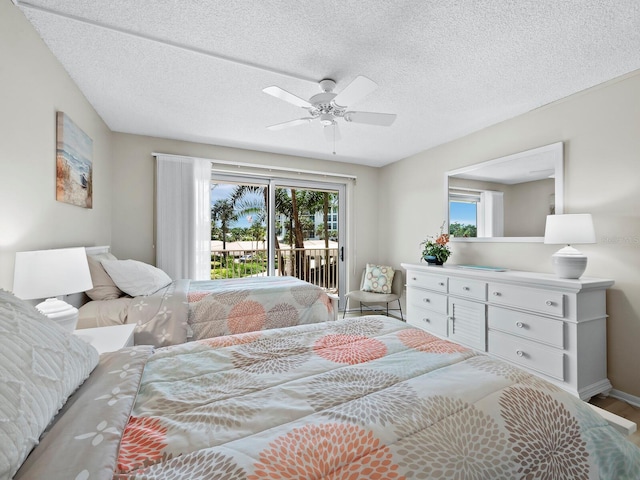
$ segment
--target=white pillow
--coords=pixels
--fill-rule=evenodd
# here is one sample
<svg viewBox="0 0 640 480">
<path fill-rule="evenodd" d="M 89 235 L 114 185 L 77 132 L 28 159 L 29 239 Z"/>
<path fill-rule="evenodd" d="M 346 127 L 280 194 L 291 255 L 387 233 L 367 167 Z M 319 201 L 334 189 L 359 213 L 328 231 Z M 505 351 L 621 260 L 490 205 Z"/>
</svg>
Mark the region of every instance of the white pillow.
<svg viewBox="0 0 640 480">
<path fill-rule="evenodd" d="M 95 348 L 59 326 L 36 310 L 33 306 L 5 291 L 0 289 L 0 479 L 12 478 L 33 447 L 37 444 L 40 436 L 67 399 L 89 375 L 98 363 L 99 356 Z"/>
<path fill-rule="evenodd" d="M 131 296 L 140 296 L 149 295 L 168 285 L 172 282 L 171 278 L 162 270 L 151 265 L 135 260 L 102 260 L 102 265 L 119 289 Z"/>
</svg>

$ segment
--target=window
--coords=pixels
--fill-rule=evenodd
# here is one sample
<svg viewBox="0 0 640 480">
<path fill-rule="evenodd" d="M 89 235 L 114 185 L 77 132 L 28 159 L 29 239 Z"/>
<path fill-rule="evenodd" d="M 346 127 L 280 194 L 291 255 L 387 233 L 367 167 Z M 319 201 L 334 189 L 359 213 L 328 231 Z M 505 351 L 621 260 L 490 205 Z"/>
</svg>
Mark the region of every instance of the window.
<svg viewBox="0 0 640 480">
<path fill-rule="evenodd" d="M 449 198 L 449 206 L 450 218 L 449 233 L 455 237 L 477 237 L 478 213 L 478 204 L 481 196 L 477 193 L 460 191 L 461 192 L 450 193 Z"/>
<path fill-rule="evenodd" d="M 232 182 L 212 181 L 210 198 L 211 208 L 211 278 L 214 279 L 266 275 L 268 271 L 268 188 L 268 183 Z"/>
<path fill-rule="evenodd" d="M 504 233 L 504 213 L 503 192 L 487 190 L 472 190 L 450 189 L 449 198 L 449 210 L 450 214 L 449 227 L 449 233 L 455 237 L 502 237 Z"/>
<path fill-rule="evenodd" d="M 344 210 L 345 185 L 319 182 L 288 180 L 214 174 L 211 181 L 211 278 L 230 278 L 266 275 L 290 275 L 320 286 L 330 292 L 338 293 L 343 289 L 339 278 L 344 278 L 344 265 L 342 251 L 341 217 L 339 213 Z"/>
</svg>

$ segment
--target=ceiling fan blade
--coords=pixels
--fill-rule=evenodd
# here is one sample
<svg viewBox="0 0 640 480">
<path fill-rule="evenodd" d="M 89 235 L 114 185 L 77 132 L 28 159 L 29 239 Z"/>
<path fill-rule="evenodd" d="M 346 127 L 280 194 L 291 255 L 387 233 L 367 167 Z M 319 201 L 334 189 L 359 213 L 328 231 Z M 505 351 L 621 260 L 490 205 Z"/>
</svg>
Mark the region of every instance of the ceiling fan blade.
<svg viewBox="0 0 640 480">
<path fill-rule="evenodd" d="M 308 101 L 301 98 L 276 86 L 271 86 L 263 89 L 263 92 L 285 101 L 297 106 L 305 108 L 310 108 L 312 105 Z"/>
<path fill-rule="evenodd" d="M 348 122 L 361 123 L 382 126 L 390 126 L 396 120 L 396 114 L 379 113 L 369 112 L 359 112 L 349 111 L 344 114 L 344 119 Z"/>
<path fill-rule="evenodd" d="M 323 131 L 324 129 L 324 134 L 326 142 L 332 142 L 341 140 L 340 131 L 338 125 L 335 121 L 330 125 L 324 126 Z"/>
<path fill-rule="evenodd" d="M 312 117 L 307 117 L 293 120 L 281 123 L 272 125 L 265 128 L 270 130 L 275 131 L 287 128 L 304 124 L 309 123 L 315 118 Z"/>
<path fill-rule="evenodd" d="M 333 99 L 333 103 L 344 108 L 357 102 L 377 89 L 378 85 L 374 81 L 364 76 L 358 76 L 348 85 Z"/>
</svg>

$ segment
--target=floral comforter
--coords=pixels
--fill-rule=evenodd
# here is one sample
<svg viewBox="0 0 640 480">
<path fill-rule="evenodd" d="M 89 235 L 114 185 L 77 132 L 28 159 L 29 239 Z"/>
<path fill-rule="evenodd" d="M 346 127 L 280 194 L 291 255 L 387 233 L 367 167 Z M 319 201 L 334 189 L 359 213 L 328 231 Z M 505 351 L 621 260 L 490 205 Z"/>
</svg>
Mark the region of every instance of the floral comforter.
<svg viewBox="0 0 640 480">
<path fill-rule="evenodd" d="M 207 281 L 178 280 L 152 295 L 134 298 L 127 304 L 126 323 L 136 323 L 134 343 L 153 345 L 157 347 L 180 344 L 190 340 L 202 339 L 216 336 L 327 321 L 335 318 L 334 306 L 328 296 L 321 288 L 293 277 L 252 277 Z"/>
<path fill-rule="evenodd" d="M 98 365 L 109 380 L 86 382 L 96 391 L 80 392 L 97 411 L 78 404 L 64 438 L 46 438 L 44 444 L 69 446 L 40 460 L 37 454 L 31 457 L 33 469 L 16 478 L 33 478 L 45 471 L 48 478 L 119 479 L 228 479 L 489 479 L 552 478 L 561 479 L 640 479 L 640 451 L 579 399 L 534 376 L 502 362 L 380 315 L 218 337 L 155 350 L 153 354 L 141 347 L 121 351 L 121 364 Z M 137 395 L 129 389 L 140 382 Z M 62 470 L 67 476 L 54 476 Z"/>
<path fill-rule="evenodd" d="M 327 294 L 321 288 L 290 276 L 252 277 L 207 281 L 192 281 L 188 292 L 189 308 L 189 316 L 188 323 L 194 340 L 203 339 L 219 336 L 328 321 L 334 319 L 334 307 Z"/>
</svg>

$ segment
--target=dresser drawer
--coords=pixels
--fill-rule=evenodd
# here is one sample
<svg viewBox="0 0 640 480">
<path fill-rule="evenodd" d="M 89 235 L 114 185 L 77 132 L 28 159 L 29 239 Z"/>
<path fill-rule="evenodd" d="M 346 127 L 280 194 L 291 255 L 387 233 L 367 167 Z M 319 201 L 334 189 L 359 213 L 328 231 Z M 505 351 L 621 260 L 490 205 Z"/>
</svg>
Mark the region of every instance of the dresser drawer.
<svg viewBox="0 0 640 480">
<path fill-rule="evenodd" d="M 484 282 L 476 280 L 453 278 L 449 278 L 449 293 L 455 295 L 467 298 L 480 300 L 482 301 L 486 301 L 487 284 Z"/>
<path fill-rule="evenodd" d="M 564 294 L 546 290 L 495 283 L 489 283 L 488 288 L 488 301 L 493 304 L 506 305 L 559 317 L 564 317 Z"/>
<path fill-rule="evenodd" d="M 441 275 L 434 275 L 421 272 L 410 271 L 407 275 L 407 285 L 433 290 L 440 292 L 447 293 L 448 289 L 448 277 Z"/>
<path fill-rule="evenodd" d="M 447 313 L 447 295 L 442 294 L 411 287 L 407 287 L 407 303 L 413 307 L 424 308 L 440 313 L 445 314 Z"/>
<path fill-rule="evenodd" d="M 447 337 L 447 325 L 448 323 L 446 314 L 438 313 L 431 310 L 420 307 L 415 307 L 411 310 L 411 314 L 408 320 L 409 324 L 422 329 L 439 336 L 443 337 Z"/>
<path fill-rule="evenodd" d="M 503 332 L 520 336 L 532 340 L 548 344 L 558 348 L 564 348 L 564 322 L 560 321 L 505 309 L 493 306 L 488 306 L 488 327 L 492 330 L 499 330 Z"/>
<path fill-rule="evenodd" d="M 530 369 L 541 373 L 561 381 L 565 381 L 564 374 L 564 354 L 561 350 L 557 350 L 517 337 L 494 331 L 489 331 L 488 338 L 488 352 L 504 359 L 510 362 Z"/>
</svg>

